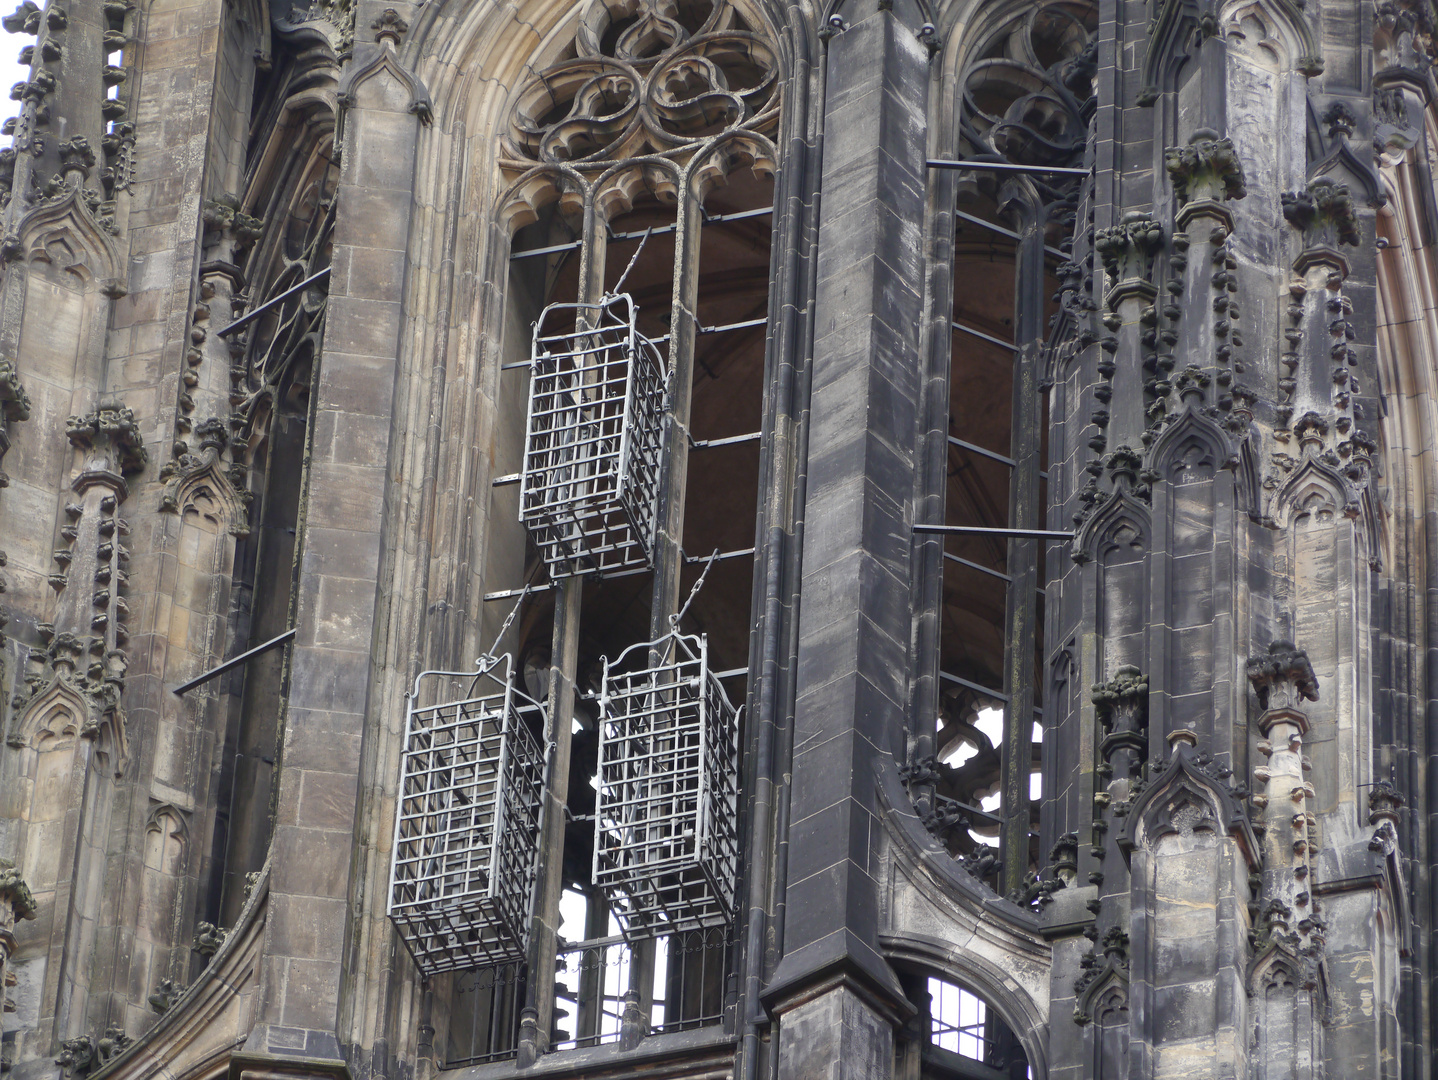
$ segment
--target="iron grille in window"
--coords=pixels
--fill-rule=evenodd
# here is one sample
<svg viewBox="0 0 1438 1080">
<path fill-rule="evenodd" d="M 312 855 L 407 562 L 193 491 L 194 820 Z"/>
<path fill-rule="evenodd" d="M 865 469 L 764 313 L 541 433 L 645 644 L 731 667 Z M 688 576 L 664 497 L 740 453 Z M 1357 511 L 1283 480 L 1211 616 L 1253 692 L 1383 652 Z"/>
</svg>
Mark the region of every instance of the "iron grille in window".
<svg viewBox="0 0 1438 1080">
<path fill-rule="evenodd" d="M 627 294 L 608 295 L 598 304 L 553 304 L 545 308 L 535 326 L 532 345 L 531 378 L 521 496 L 521 518 L 554 576 L 648 565 L 652 553 L 665 381 L 664 365 L 656 347 L 635 329 L 635 308 Z"/>
<path fill-rule="evenodd" d="M 539 814 L 544 778 L 544 753 L 531 728 L 543 731 L 543 709 L 514 686 L 510 657 L 485 657 L 477 673 L 424 672 L 417 678 L 408 708 L 392 864 L 388 913 L 423 975 L 516 962 L 524 958 L 530 898 L 534 886 Z"/>
<path fill-rule="evenodd" d="M 657 641 L 630 646 L 614 661 L 605 660 L 600 702 L 600 745 L 593 880 L 604 892 L 626 937 L 631 940 L 724 925 L 732 918 L 737 857 L 736 810 L 737 714 L 708 665 L 706 637 L 672 633 Z"/>
</svg>

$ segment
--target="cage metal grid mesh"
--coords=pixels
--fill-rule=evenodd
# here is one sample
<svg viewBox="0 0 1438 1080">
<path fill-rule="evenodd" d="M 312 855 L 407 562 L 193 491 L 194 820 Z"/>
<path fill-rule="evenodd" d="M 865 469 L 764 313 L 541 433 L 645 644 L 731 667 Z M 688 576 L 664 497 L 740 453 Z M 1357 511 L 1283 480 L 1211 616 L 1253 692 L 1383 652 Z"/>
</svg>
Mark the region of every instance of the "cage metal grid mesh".
<svg viewBox="0 0 1438 1080">
<path fill-rule="evenodd" d="M 422 672 L 409 701 L 392 860 L 388 913 L 423 975 L 517 962 L 524 958 L 530 897 L 534 887 L 540 807 L 544 781 L 544 753 L 521 712 L 535 711 L 543 731 L 543 709 L 514 687 L 510 658 L 505 654 L 472 673 Z"/>
<path fill-rule="evenodd" d="M 613 663 L 606 658 L 600 700 L 600 742 L 593 881 L 604 892 L 626 938 L 633 940 L 725 925 L 733 918 L 737 857 L 737 713 L 708 664 L 706 638 L 673 632 L 658 641 L 630 646 Z M 637 670 L 624 670 L 637 660 L 645 665 Z"/>
<path fill-rule="evenodd" d="M 545 308 L 534 328 L 524 461 L 521 479 L 521 521 L 532 536 L 553 577 L 589 571 L 604 572 L 649 564 L 652 553 L 656 495 L 660 465 L 665 374 L 659 351 L 635 329 L 636 310 L 628 294 L 607 295 L 599 305 L 553 304 Z"/>
</svg>

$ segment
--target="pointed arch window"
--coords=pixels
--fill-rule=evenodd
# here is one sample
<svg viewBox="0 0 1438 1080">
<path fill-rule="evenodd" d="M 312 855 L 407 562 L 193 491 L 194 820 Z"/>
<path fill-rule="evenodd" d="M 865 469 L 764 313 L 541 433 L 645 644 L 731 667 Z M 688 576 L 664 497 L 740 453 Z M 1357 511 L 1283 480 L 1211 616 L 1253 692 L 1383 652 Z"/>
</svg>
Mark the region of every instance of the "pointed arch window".
<svg viewBox="0 0 1438 1080">
<path fill-rule="evenodd" d="M 778 55 L 757 21 L 724 0 L 588 1 L 575 12 L 569 52 L 515 89 L 498 162 L 512 184 L 499 201 L 494 251 L 507 251 L 507 291 L 486 317 L 480 374 L 494 424 L 477 541 L 485 599 L 477 630 L 484 647 L 512 654 L 523 690 L 546 706 L 549 765 L 524 963 L 457 974 L 436 1025 L 436 1049 L 449 1066 L 515 1055 L 523 1039 L 540 1050 L 607 1042 L 718 1021 L 726 1009 L 731 964 L 738 710 L 715 704 L 742 701 L 747 671 L 766 368 L 775 130 L 781 105 Z M 704 776 L 730 783 L 698 792 L 710 815 L 723 814 L 720 859 L 689 851 L 677 888 L 636 892 L 634 868 L 607 849 L 595 855 L 598 817 L 620 811 L 603 833 L 656 841 L 674 812 L 690 814 L 677 774 L 663 807 L 633 816 L 634 779 L 664 753 L 677 762 L 703 763 L 691 748 L 722 748 Z M 625 700 L 667 701 L 666 640 L 702 649 L 708 690 L 689 704 L 705 721 L 679 724 L 638 758 L 604 726 L 615 705 L 603 688 L 650 686 Z M 672 637 L 670 621 L 707 565 L 707 580 Z M 501 641 L 497 631 L 517 600 L 520 611 Z M 723 716 L 714 740 L 704 726 Z M 707 866 L 728 880 L 709 883 Z"/>
<path fill-rule="evenodd" d="M 1038 859 L 1036 822 L 1030 805 L 1043 795 L 1041 666 L 1046 566 L 1058 546 L 1031 533 L 1064 530 L 1066 523 L 1048 521 L 1045 507 L 1059 501 L 1045 466 L 1056 350 L 1072 326 L 1058 300 L 1070 268 L 1075 222 L 1081 219 L 1079 177 L 978 168 L 935 170 L 936 243 L 949 251 L 933 284 L 939 312 L 952 304 L 947 334 L 933 333 L 937 390 L 930 404 L 929 522 L 966 529 L 929 542 L 924 562 L 931 589 L 921 632 L 928 636 L 933 666 L 919 681 L 936 718 L 931 760 L 910 774 L 916 807 L 957 859 L 1001 893 L 1023 901 Z M 1089 134 L 1098 9 L 1084 2 L 1037 7 L 978 35 L 959 81 L 961 126 L 950 159 L 1034 168 L 1083 166 Z"/>
</svg>

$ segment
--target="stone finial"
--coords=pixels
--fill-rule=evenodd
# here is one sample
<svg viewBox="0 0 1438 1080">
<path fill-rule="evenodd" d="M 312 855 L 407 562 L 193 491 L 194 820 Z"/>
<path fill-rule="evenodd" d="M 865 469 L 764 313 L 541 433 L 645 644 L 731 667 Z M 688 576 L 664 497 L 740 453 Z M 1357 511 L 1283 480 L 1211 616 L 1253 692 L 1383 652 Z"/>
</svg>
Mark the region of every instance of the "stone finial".
<svg viewBox="0 0 1438 1080">
<path fill-rule="evenodd" d="M 192 948 L 194 952 L 207 959 L 213 956 L 219 949 L 225 940 L 227 932 L 224 928 L 218 927 L 211 923 L 202 921 L 196 927 Z"/>
<path fill-rule="evenodd" d="M 1146 715 L 1149 680 L 1137 667 L 1123 666 L 1118 669 L 1109 681 L 1092 686 L 1092 701 L 1096 708 L 1098 719 L 1111 732 L 1138 732 Z"/>
<path fill-rule="evenodd" d="M 1125 214 L 1120 224 L 1098 231 L 1093 245 L 1103 260 L 1106 271 L 1116 284 L 1132 281 L 1148 281 L 1151 276 L 1154 256 L 1163 245 L 1164 234 L 1162 225 L 1142 212 L 1132 211 Z"/>
<path fill-rule="evenodd" d="M 1174 377 L 1171 383 L 1180 395 L 1181 400 L 1192 400 L 1198 403 L 1202 403 L 1206 391 L 1211 382 L 1211 376 L 1196 365 L 1189 365 Z"/>
<path fill-rule="evenodd" d="M 1343 101 L 1338 101 L 1329 106 L 1322 116 L 1321 121 L 1327 128 L 1328 139 L 1351 137 L 1356 129 L 1357 121 L 1351 109 Z"/>
<path fill-rule="evenodd" d="M 401 42 L 403 35 L 409 30 L 409 24 L 395 8 L 386 8 L 381 13 L 371 24 L 371 29 L 375 31 L 375 41 L 382 44 L 387 43 L 397 48 Z"/>
<path fill-rule="evenodd" d="M 1391 780 L 1381 779 L 1374 782 L 1369 790 L 1368 801 L 1370 810 L 1369 817 L 1369 825 L 1378 825 L 1383 821 L 1391 822 L 1395 827 L 1399 821 L 1399 812 L 1405 804 L 1405 800 Z"/>
<path fill-rule="evenodd" d="M 164 979 L 158 985 L 153 993 L 148 996 L 148 1004 L 153 1012 L 162 1015 L 169 1011 L 183 992 L 183 988 L 177 987 L 174 981 L 170 979 Z"/>
<path fill-rule="evenodd" d="M 138 424 L 131 409 L 116 403 L 101 406 L 86 415 L 68 417 L 66 424 L 66 433 L 72 445 L 80 449 L 93 449 L 106 443 L 113 455 L 110 465 L 122 475 L 129 475 L 141 471 L 148 459 Z"/>
<path fill-rule="evenodd" d="M 1049 862 L 1054 874 L 1066 884 L 1071 884 L 1076 876 L 1078 867 L 1077 863 L 1079 840 L 1077 832 L 1070 832 L 1060 836 L 1049 853 Z"/>
<path fill-rule="evenodd" d="M 1106 958 L 1122 963 L 1126 966 L 1130 941 L 1129 935 L 1118 926 L 1112 926 L 1105 933 L 1101 941 L 1101 948 Z"/>
<path fill-rule="evenodd" d="M 1266 654 L 1248 659 L 1247 674 L 1263 709 L 1296 708 L 1302 700 L 1317 701 L 1319 697 L 1317 678 L 1305 652 L 1290 642 L 1281 640 L 1271 643 Z"/>
<path fill-rule="evenodd" d="M 218 418 L 212 417 L 200 422 L 195 429 L 195 434 L 199 442 L 201 451 L 213 450 L 217 453 L 224 451 L 228 444 L 229 439 L 226 423 Z"/>
<path fill-rule="evenodd" d="M 1121 485 L 1131 490 L 1137 485 L 1142 466 L 1142 456 L 1126 444 L 1118 447 L 1103 458 L 1102 463 L 1103 470 L 1113 481 L 1116 487 Z M 1095 705 L 1099 701 L 1095 698 Z"/>
<path fill-rule="evenodd" d="M 81 178 L 88 176 L 96 163 L 96 155 L 88 140 L 82 136 L 76 136 L 61 143 L 58 149 L 62 164 L 62 170 L 67 176 L 72 173 L 78 173 Z"/>
<path fill-rule="evenodd" d="M 205 199 L 202 208 L 202 219 L 207 230 L 214 234 L 228 234 L 232 236 L 238 248 L 246 248 L 260 237 L 263 231 L 263 220 L 241 212 L 238 197 L 227 194 L 215 199 Z"/>
<path fill-rule="evenodd" d="M 1232 141 L 1207 128 L 1200 128 L 1192 134 L 1189 146 L 1165 150 L 1165 163 L 1181 205 L 1194 201 L 1221 201 L 1245 198 L 1247 181 Z"/>
<path fill-rule="evenodd" d="M 1283 215 L 1290 224 L 1303 232 L 1305 249 L 1320 248 L 1335 248 L 1341 244 L 1356 246 L 1360 240 L 1355 203 L 1347 187 L 1321 175 L 1310 181 L 1302 191 L 1283 193 L 1281 197 Z"/>
<path fill-rule="evenodd" d="M 36 917 L 37 907 L 31 891 L 18 870 L 14 866 L 0 863 L 0 903 L 8 903 L 13 911 L 13 918 L 17 919 L 32 920 Z M 0 916 L 0 924 L 4 921 Z"/>
<path fill-rule="evenodd" d="M 8 421 L 22 421 L 29 418 L 31 406 L 29 397 L 20 381 L 17 367 L 12 359 L 0 356 L 0 417 Z"/>
</svg>

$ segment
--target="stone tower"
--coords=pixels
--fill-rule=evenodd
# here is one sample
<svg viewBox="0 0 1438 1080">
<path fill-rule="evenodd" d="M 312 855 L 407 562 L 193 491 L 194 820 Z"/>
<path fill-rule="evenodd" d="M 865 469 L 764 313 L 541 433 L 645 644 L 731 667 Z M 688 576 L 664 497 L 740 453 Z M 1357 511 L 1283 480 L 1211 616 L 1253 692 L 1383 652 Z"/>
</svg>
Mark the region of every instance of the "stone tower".
<svg viewBox="0 0 1438 1080">
<path fill-rule="evenodd" d="M 1438 726 L 1438 208 L 1438 41 L 1428 0 L 828 0 L 47 0 L 25 0 L 2 24 L 28 66 L 0 175 L 0 1070 L 16 1080 L 671 1078 L 749 1080 L 1429 1080 L 1434 1074 Z"/>
</svg>

